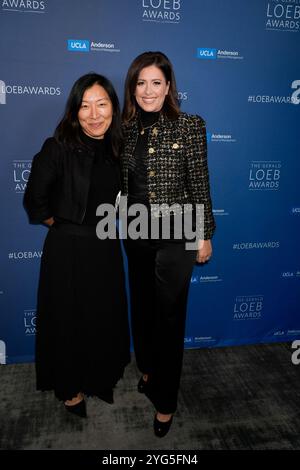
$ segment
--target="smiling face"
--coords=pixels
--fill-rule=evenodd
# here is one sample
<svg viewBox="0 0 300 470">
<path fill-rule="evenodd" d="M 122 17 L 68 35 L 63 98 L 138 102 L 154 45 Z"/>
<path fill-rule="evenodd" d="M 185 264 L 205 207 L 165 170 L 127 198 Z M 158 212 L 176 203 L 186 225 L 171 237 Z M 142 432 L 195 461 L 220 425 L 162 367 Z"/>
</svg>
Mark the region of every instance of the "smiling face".
<svg viewBox="0 0 300 470">
<path fill-rule="evenodd" d="M 84 133 L 90 137 L 97 139 L 103 139 L 106 132 L 109 128 L 111 124 L 113 115 L 113 109 L 111 101 L 105 89 L 97 84 L 95 84 L 86 90 L 83 95 L 81 106 L 78 113 L 78 119 Z"/>
<path fill-rule="evenodd" d="M 154 65 L 152 65 L 142 69 L 138 77 L 137 83 L 135 91 L 135 97 L 138 104 L 144 111 L 149 112 L 157 112 L 161 110 L 163 106 L 165 98 L 168 93 L 170 84 L 167 82 L 163 73 L 159 68 Z"/>
</svg>

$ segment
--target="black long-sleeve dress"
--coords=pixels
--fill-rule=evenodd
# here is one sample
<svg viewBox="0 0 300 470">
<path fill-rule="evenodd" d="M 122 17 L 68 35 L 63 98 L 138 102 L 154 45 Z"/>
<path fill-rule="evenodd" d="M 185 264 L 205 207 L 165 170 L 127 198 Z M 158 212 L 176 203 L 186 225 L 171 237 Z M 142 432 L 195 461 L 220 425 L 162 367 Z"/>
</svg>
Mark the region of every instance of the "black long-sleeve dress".
<svg viewBox="0 0 300 470">
<path fill-rule="evenodd" d="M 38 390 L 54 390 L 56 397 L 64 401 L 73 397 L 79 392 L 98 397 L 109 403 L 113 403 L 113 387 L 122 376 L 126 365 L 130 360 L 128 319 L 122 253 L 119 239 L 99 240 L 96 235 L 96 225 L 100 218 L 96 216 L 96 207 L 103 202 L 114 205 L 120 186 L 120 182 L 117 167 L 107 155 L 104 140 L 97 140 L 84 136 L 85 143 L 93 149 L 93 162 L 89 185 L 88 198 L 83 222 L 79 225 L 55 216 L 55 223 L 49 230 L 45 241 L 42 258 L 38 294 L 37 332 L 36 343 L 36 373 Z M 27 200 L 31 200 L 35 185 L 34 181 L 40 177 L 34 164 L 28 186 Z M 39 154 L 38 158 L 46 158 Z"/>
</svg>

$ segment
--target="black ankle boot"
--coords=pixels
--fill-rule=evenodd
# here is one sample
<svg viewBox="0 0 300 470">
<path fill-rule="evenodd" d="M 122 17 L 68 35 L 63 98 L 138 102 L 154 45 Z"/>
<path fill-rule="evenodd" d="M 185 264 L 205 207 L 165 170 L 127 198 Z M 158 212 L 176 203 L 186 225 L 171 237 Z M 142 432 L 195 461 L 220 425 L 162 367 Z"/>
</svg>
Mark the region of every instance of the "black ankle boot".
<svg viewBox="0 0 300 470">
<path fill-rule="evenodd" d="M 166 422 L 162 422 L 157 419 L 157 415 L 155 413 L 154 421 L 153 426 L 154 424 L 154 434 L 158 437 L 164 437 L 168 432 L 171 426 L 173 418 L 173 416 Z"/>
<path fill-rule="evenodd" d="M 145 393 L 145 389 L 147 388 L 147 381 L 144 380 L 142 375 L 139 381 L 137 387 L 137 389 L 139 393 Z"/>
<path fill-rule="evenodd" d="M 64 404 L 66 410 L 80 417 L 85 418 L 87 417 L 86 407 L 86 403 L 84 399 L 83 398 L 80 402 L 74 405 L 68 405 Z"/>
</svg>

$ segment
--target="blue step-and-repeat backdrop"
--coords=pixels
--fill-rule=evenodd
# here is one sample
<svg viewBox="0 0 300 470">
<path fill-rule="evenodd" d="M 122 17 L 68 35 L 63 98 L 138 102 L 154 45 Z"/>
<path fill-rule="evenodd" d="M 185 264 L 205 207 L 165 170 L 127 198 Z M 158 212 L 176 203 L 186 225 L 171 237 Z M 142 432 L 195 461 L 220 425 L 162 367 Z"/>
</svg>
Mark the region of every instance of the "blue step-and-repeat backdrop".
<svg viewBox="0 0 300 470">
<path fill-rule="evenodd" d="M 29 224 L 22 205 L 23 194 L 30 171 L 32 157 L 40 148 L 45 138 L 52 134 L 61 116 L 72 84 L 82 74 L 93 71 L 107 75 L 115 86 L 122 103 L 124 79 L 129 65 L 135 56 L 146 50 L 161 50 L 169 56 L 174 65 L 182 110 L 200 115 L 206 120 L 208 135 L 208 152 L 213 205 L 217 228 L 214 238 L 214 256 L 207 265 L 195 267 L 191 282 L 185 347 L 211 347 L 292 340 L 300 338 L 300 317 L 299 313 L 300 277 L 299 235 L 300 231 L 300 0 L 0 0 L 0 193 L 1 222 L 0 333 L 0 363 L 14 363 L 34 360 L 34 349 L 37 287 L 39 268 L 46 228 Z"/>
</svg>

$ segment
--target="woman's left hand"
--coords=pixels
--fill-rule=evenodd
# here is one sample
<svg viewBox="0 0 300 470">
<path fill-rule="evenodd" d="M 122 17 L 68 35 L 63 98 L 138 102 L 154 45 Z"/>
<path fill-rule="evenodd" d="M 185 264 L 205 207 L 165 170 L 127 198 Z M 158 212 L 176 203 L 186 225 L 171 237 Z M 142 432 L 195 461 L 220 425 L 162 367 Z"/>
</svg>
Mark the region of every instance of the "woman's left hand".
<svg viewBox="0 0 300 470">
<path fill-rule="evenodd" d="M 211 240 L 199 240 L 197 256 L 196 261 L 199 263 L 203 263 L 208 262 L 212 255 L 212 247 Z"/>
</svg>

